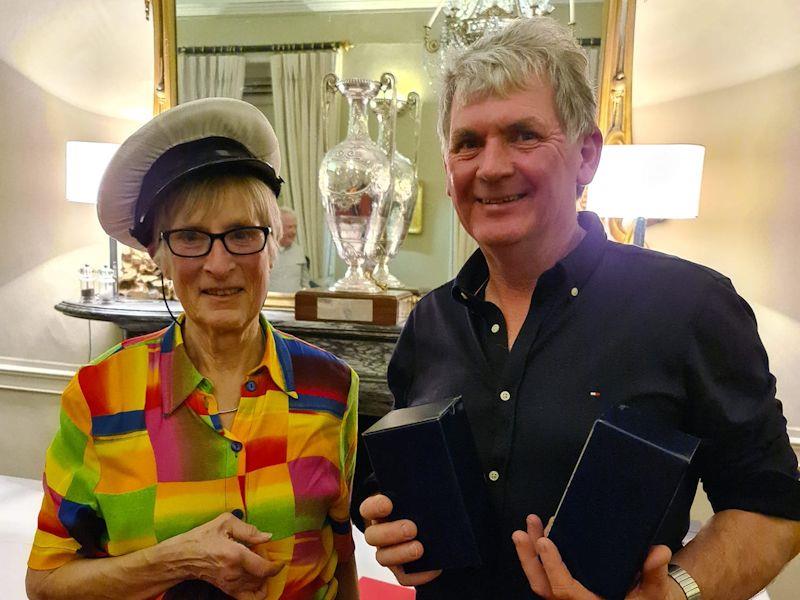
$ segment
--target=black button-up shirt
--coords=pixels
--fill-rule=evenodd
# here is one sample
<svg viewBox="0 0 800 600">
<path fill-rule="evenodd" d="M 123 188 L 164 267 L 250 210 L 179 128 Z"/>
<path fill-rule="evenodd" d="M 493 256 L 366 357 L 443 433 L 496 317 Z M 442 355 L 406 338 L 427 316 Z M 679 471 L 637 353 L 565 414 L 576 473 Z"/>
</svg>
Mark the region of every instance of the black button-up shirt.
<svg viewBox="0 0 800 600">
<path fill-rule="evenodd" d="M 701 479 L 715 511 L 734 508 L 800 520 L 800 492 L 796 458 L 788 441 L 786 426 L 751 308 L 736 293 L 729 280 L 711 269 L 668 255 L 608 241 L 599 220 L 591 213 L 580 213 L 578 222 L 588 233 L 577 248 L 539 278 L 526 319 L 510 352 L 507 348 L 506 327 L 500 309 L 482 298 L 489 271 L 480 250 L 469 259 L 455 280 L 429 293 L 416 307 L 402 332 L 389 367 L 388 380 L 398 408 L 462 394 L 480 457 L 497 522 L 488 565 L 478 570 L 444 572 L 434 583 L 418 589 L 418 599 L 533 598 L 510 539 L 514 530 L 523 529 L 526 514 L 536 513 L 546 522 L 554 513 L 594 420 L 612 406 L 623 404 L 639 407 L 664 423 L 700 437 L 703 441 L 692 468 L 656 541 L 678 549 L 685 534 L 697 482 Z"/>
</svg>

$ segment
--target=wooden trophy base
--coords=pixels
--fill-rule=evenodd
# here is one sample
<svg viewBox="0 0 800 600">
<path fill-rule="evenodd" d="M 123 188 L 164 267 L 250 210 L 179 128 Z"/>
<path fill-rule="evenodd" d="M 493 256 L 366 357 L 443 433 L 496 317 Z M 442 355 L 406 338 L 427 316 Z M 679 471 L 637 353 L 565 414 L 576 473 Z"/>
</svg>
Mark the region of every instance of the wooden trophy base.
<svg viewBox="0 0 800 600">
<path fill-rule="evenodd" d="M 295 293 L 295 319 L 311 321 L 337 321 L 367 323 L 377 325 L 395 326 L 404 323 L 416 300 L 415 296 L 407 290 L 388 290 L 377 294 L 346 292 L 337 292 L 319 289 L 304 289 Z"/>
</svg>

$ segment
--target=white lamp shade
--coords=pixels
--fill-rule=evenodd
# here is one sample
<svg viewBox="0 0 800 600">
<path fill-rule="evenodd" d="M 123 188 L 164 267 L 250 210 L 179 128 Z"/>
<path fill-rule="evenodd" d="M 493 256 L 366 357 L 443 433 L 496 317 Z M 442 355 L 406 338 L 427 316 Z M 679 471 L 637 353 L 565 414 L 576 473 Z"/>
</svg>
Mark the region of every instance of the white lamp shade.
<svg viewBox="0 0 800 600">
<path fill-rule="evenodd" d="M 96 204 L 99 185 L 106 168 L 120 144 L 91 142 L 70 141 L 66 142 L 66 200 L 77 202 Z"/>
<path fill-rule="evenodd" d="M 587 209 L 604 217 L 682 219 L 695 218 L 698 214 L 705 147 L 697 145 L 672 144 L 668 145 L 604 145 L 597 173 L 587 189 Z"/>
</svg>

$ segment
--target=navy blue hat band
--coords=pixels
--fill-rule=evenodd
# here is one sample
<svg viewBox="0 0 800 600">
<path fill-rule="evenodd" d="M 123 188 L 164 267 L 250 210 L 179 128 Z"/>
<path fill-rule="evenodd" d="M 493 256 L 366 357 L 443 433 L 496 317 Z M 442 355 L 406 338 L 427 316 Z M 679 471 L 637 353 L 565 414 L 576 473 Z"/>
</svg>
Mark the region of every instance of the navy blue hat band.
<svg viewBox="0 0 800 600">
<path fill-rule="evenodd" d="M 267 163 L 254 157 L 245 146 L 235 140 L 224 137 L 209 137 L 177 145 L 164 152 L 151 166 L 144 177 L 136 203 L 134 227 L 130 229 L 130 234 L 146 248 L 153 239 L 152 223 L 156 206 L 165 198 L 167 192 L 190 175 L 200 173 L 206 174 L 212 171 L 222 174 L 229 174 L 233 173 L 254 176 L 265 182 L 278 198 L 283 181 L 275 172 L 274 168 Z"/>
</svg>

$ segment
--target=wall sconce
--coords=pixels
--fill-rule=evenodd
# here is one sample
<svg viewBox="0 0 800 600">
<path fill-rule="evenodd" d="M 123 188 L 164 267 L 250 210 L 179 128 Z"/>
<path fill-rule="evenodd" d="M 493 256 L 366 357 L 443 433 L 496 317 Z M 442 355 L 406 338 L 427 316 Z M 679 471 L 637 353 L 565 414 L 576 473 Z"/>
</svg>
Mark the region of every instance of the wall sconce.
<svg viewBox="0 0 800 600">
<path fill-rule="evenodd" d="M 67 141 L 66 146 L 66 184 L 65 196 L 68 201 L 81 203 L 96 204 L 100 182 L 108 164 L 119 146 L 119 144 L 75 141 Z M 117 241 L 109 237 L 109 266 L 113 274 L 114 282 L 113 299 L 117 299 L 118 266 L 117 261 Z"/>
<path fill-rule="evenodd" d="M 698 216 L 705 147 L 685 144 L 653 145 L 604 145 L 599 166 L 592 183 L 587 187 L 587 210 L 592 211 L 603 217 L 635 219 L 633 243 L 638 246 L 643 246 L 647 219 L 690 219 Z"/>
</svg>

